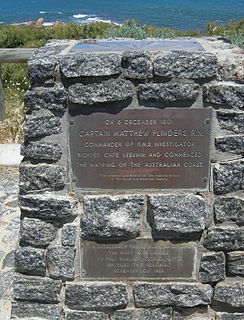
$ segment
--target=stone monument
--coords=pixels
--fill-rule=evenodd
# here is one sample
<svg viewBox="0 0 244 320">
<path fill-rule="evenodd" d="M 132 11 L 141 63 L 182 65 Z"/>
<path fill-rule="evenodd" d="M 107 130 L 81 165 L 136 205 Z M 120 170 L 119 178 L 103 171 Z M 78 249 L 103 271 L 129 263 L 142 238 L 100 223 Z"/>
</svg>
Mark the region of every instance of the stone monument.
<svg viewBox="0 0 244 320">
<path fill-rule="evenodd" d="M 214 38 L 204 39 L 144 40 L 52 41 L 36 52 L 29 62 L 30 89 L 25 96 L 25 139 L 21 151 L 24 159 L 20 167 L 20 186 L 19 203 L 21 211 L 21 226 L 18 247 L 15 252 L 14 300 L 12 304 L 12 319 L 119 320 L 169 320 L 194 319 L 211 320 L 244 319 L 244 247 L 243 176 L 244 172 L 243 149 L 244 116 L 243 109 L 244 98 L 242 52 L 230 44 Z"/>
</svg>

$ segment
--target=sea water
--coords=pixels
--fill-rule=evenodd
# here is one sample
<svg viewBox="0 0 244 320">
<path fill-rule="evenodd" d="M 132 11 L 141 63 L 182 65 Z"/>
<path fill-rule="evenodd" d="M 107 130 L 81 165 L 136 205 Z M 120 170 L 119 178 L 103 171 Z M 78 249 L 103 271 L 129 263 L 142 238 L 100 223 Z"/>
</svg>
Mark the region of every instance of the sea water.
<svg viewBox="0 0 244 320">
<path fill-rule="evenodd" d="M 238 20 L 244 18 L 244 0 L 131 0 L 34 0 L 0 0 L 0 24 L 16 24 L 30 21 L 34 21 L 40 17 L 44 18 L 46 25 L 55 22 L 53 21 L 87 23 L 101 20 L 109 22 L 121 23 L 128 19 L 135 19 L 144 24 L 150 24 L 160 27 L 166 27 L 183 30 L 192 29 L 196 29 L 203 30 L 208 21 L 215 21 L 219 24 L 225 23 L 231 20 Z"/>
</svg>

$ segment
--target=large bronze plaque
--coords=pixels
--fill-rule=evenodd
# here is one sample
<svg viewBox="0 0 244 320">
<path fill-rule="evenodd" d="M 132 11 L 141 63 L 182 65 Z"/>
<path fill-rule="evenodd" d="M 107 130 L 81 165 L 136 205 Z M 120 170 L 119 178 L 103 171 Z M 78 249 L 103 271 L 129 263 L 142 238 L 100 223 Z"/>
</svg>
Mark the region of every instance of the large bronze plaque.
<svg viewBox="0 0 244 320">
<path fill-rule="evenodd" d="M 208 184 L 209 166 L 210 138 L 211 109 L 200 109 L 171 108 L 167 109 L 128 109 L 115 114 L 110 114 L 102 112 L 96 112 L 85 114 L 76 114 L 71 117 L 69 138 L 70 142 L 70 150 L 74 184 L 76 188 L 91 189 L 193 189 L 206 190 Z"/>
<path fill-rule="evenodd" d="M 173 278 L 193 278 L 196 252 L 196 247 L 192 245 L 175 245 L 165 241 L 161 241 L 155 242 L 150 239 L 136 239 L 134 240 L 126 241 L 115 244 L 102 244 L 94 242 L 84 241 L 83 246 L 83 254 L 82 259 L 83 268 L 82 277 L 92 279 L 118 279 L 122 278 L 131 279 L 135 279 L 139 278 L 144 279 Z"/>
</svg>

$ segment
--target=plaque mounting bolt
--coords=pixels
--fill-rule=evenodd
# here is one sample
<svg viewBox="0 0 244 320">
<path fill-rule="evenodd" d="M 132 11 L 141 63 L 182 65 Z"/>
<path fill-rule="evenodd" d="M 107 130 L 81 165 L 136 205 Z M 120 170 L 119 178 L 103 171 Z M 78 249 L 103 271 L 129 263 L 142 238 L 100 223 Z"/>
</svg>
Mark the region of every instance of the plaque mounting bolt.
<svg viewBox="0 0 244 320">
<path fill-rule="evenodd" d="M 205 124 L 209 125 L 210 123 L 210 119 L 206 119 L 205 122 Z"/>
<path fill-rule="evenodd" d="M 74 123 L 73 119 L 72 121 L 71 119 L 69 123 L 71 124 L 69 125 L 71 125 L 75 124 Z"/>
<path fill-rule="evenodd" d="M 77 181 L 76 177 L 73 177 L 72 180 L 72 182 L 76 182 Z"/>
<path fill-rule="evenodd" d="M 207 183 L 208 182 L 208 178 L 206 177 L 204 177 L 203 180 L 204 183 Z"/>
</svg>

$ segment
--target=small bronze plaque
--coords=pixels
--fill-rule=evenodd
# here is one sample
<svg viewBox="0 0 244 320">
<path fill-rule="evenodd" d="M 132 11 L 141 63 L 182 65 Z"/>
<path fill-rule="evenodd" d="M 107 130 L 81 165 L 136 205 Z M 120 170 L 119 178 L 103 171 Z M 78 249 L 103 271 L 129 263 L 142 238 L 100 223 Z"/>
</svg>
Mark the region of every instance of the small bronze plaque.
<svg viewBox="0 0 244 320">
<path fill-rule="evenodd" d="M 196 247 L 192 245 L 175 245 L 165 241 L 159 241 L 155 242 L 150 239 L 136 239 L 113 244 L 108 244 L 84 241 L 83 246 L 83 268 L 82 277 L 93 279 L 118 279 L 122 278 L 131 279 L 137 279 L 180 278 L 193 278 L 196 251 Z"/>
<path fill-rule="evenodd" d="M 77 114 L 72 117 L 70 128 L 70 149 L 73 178 L 76 188 L 91 189 L 195 189 L 206 190 L 208 184 L 209 166 L 210 138 L 211 109 L 200 109 L 170 108 L 168 109 L 128 109 L 115 114 L 110 114 L 102 112 L 95 112 L 88 114 Z"/>
</svg>

